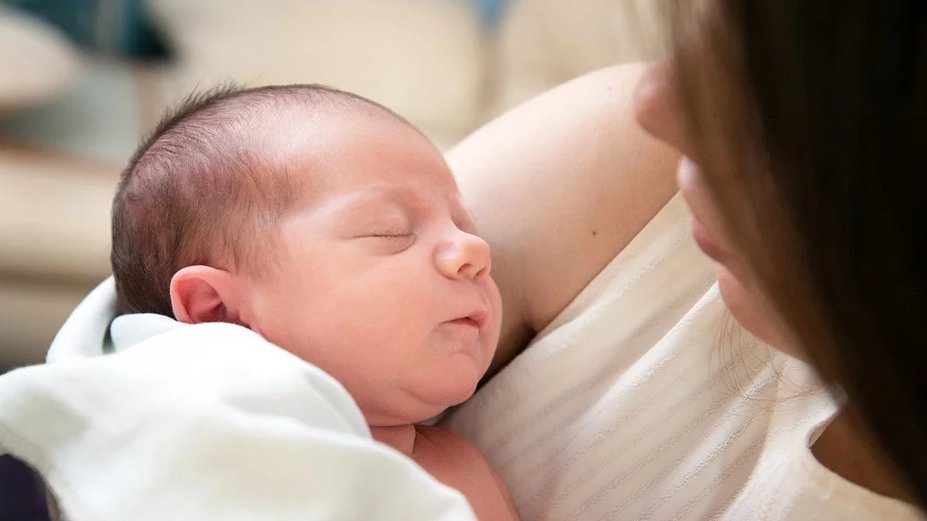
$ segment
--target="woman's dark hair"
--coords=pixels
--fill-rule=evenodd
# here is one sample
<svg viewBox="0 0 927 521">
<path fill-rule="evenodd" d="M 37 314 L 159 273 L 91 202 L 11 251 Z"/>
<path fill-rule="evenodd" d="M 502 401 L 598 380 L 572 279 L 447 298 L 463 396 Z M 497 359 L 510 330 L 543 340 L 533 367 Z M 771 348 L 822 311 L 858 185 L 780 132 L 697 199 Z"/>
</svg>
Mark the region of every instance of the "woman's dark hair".
<svg viewBox="0 0 927 521">
<path fill-rule="evenodd" d="M 681 87 L 690 135 L 695 137 L 701 162 L 740 250 L 745 254 L 762 290 L 790 329 L 789 333 L 825 379 L 838 385 L 847 398 L 849 415 L 878 445 L 921 506 L 927 505 L 927 341 L 921 326 L 927 322 L 927 88 L 927 3 L 922 0 L 864 1 L 830 0 L 717 0 L 706 2 L 676 2 L 674 70 Z"/>
</svg>

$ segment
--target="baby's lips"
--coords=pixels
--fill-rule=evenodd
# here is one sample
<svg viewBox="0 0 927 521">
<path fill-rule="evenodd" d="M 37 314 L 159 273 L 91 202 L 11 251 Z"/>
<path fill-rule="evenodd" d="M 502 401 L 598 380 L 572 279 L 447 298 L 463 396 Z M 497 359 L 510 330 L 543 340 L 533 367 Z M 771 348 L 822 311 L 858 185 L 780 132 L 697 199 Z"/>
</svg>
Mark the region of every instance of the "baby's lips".
<svg viewBox="0 0 927 521">
<path fill-rule="evenodd" d="M 484 325 L 490 317 L 490 314 L 488 310 L 484 308 L 479 308 L 471 311 L 462 313 L 462 314 L 445 322 L 463 325 L 470 325 L 482 329 Z"/>
<path fill-rule="evenodd" d="M 490 315 L 488 309 L 482 308 L 475 310 L 466 316 L 468 318 L 481 325 L 487 321 Z"/>
</svg>

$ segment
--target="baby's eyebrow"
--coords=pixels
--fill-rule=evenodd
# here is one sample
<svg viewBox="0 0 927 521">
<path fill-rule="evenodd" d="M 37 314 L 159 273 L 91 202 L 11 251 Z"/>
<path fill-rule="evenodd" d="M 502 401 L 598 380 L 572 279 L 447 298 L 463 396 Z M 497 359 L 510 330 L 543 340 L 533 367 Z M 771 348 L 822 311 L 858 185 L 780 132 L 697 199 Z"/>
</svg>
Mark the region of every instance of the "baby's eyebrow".
<svg viewBox="0 0 927 521">
<path fill-rule="evenodd" d="M 395 194 L 391 194 L 383 190 L 366 190 L 356 194 L 352 194 L 344 200 L 337 202 L 335 206 L 331 211 L 335 216 L 351 216 L 372 214 L 394 210 L 397 210 L 403 213 L 410 213 L 410 209 L 403 201 L 403 199 Z"/>
<path fill-rule="evenodd" d="M 402 206 L 402 198 L 395 196 L 397 195 L 378 192 L 368 193 L 354 199 L 348 206 L 354 207 L 387 206 Z"/>
<path fill-rule="evenodd" d="M 453 219 L 468 224 L 472 224 L 468 213 L 461 203 L 459 195 L 450 197 L 445 194 L 428 194 L 412 189 L 387 185 L 370 187 L 349 195 L 345 200 L 339 201 L 333 210 L 337 214 L 356 214 L 360 212 L 375 212 L 393 210 L 398 210 L 410 216 L 419 216 L 435 210 L 440 206 L 442 211 L 448 211 Z"/>
</svg>

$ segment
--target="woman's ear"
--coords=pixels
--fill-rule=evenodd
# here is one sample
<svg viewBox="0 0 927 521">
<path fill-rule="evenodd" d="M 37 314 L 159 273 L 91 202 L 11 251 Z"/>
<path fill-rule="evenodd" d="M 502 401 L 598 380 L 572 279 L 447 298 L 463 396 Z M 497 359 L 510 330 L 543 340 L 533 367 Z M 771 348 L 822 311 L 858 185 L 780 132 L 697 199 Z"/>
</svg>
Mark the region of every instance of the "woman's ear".
<svg viewBox="0 0 927 521">
<path fill-rule="evenodd" d="M 239 299 L 240 289 L 234 276 L 227 271 L 202 265 L 184 267 L 173 275 L 170 285 L 170 294 L 172 310 L 176 319 L 181 322 L 193 324 L 207 322 L 224 322 L 245 325 L 240 320 Z"/>
</svg>

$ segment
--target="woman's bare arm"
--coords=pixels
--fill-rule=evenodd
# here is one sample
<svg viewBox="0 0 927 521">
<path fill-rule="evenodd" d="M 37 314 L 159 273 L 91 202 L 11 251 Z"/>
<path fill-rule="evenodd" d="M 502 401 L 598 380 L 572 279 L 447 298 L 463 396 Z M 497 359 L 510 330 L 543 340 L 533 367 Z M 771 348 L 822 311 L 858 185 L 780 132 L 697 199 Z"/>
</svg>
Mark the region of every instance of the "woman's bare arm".
<svg viewBox="0 0 927 521">
<path fill-rule="evenodd" d="M 616 66 L 592 73 L 566 83 L 510 111 L 465 139 L 446 155 L 458 180 L 464 200 L 480 231 L 493 248 L 493 272 L 502 292 L 505 318 L 494 368 L 504 365 L 522 349 L 535 333 L 548 324 L 610 260 L 623 249 L 675 192 L 673 173 L 678 157 L 675 152 L 646 135 L 635 123 L 630 99 L 643 66 Z"/>
</svg>

